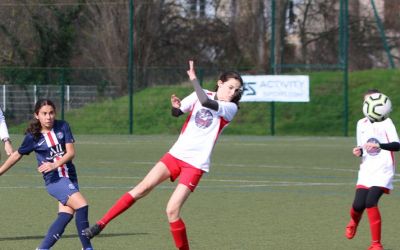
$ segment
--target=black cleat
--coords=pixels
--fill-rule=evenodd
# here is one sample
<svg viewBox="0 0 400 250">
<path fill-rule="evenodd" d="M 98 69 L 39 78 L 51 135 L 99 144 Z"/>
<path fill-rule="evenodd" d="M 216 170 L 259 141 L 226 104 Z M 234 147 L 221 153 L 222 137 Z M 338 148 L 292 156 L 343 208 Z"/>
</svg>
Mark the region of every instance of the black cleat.
<svg viewBox="0 0 400 250">
<path fill-rule="evenodd" d="M 92 226 L 83 230 L 84 235 L 89 239 L 91 239 L 97 235 L 102 231 L 102 227 L 101 229 L 100 225 L 96 224 Z"/>
</svg>

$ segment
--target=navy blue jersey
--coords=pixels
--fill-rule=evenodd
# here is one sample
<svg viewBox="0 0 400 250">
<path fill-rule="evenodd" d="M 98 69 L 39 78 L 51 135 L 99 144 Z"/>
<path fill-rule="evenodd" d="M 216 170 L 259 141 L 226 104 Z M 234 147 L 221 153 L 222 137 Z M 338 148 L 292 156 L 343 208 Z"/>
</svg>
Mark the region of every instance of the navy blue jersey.
<svg viewBox="0 0 400 250">
<path fill-rule="evenodd" d="M 61 158 L 66 152 L 65 143 L 74 143 L 75 141 L 68 123 L 64 121 L 55 120 L 52 130 L 47 133 L 42 133 L 37 141 L 31 133 L 27 133 L 18 151 L 22 155 L 27 155 L 34 151 L 38 162 L 38 166 L 42 165 L 43 162 L 54 162 Z M 71 160 L 56 169 L 52 171 L 43 174 L 46 185 L 57 181 L 61 178 L 68 178 L 73 181 L 77 181 L 76 169 Z"/>
</svg>

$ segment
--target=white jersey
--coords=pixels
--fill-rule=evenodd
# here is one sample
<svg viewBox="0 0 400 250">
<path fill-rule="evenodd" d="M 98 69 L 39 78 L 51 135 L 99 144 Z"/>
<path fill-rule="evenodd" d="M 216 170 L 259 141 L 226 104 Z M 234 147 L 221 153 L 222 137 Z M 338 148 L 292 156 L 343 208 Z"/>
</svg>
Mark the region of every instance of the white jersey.
<svg viewBox="0 0 400 250">
<path fill-rule="evenodd" d="M 211 153 L 218 137 L 222 131 L 224 127 L 226 127 L 238 111 L 238 107 L 235 103 L 216 100 L 219 107 L 218 111 L 213 110 L 202 106 L 195 92 L 192 93 L 181 101 L 181 111 L 185 113 L 190 112 L 190 113 L 182 127 L 181 133 L 178 139 L 172 147 L 169 152 L 172 156 L 206 172 L 208 172 L 210 167 L 210 161 Z M 216 93 L 205 90 L 205 92 L 210 99 L 214 99 Z"/>
<path fill-rule="evenodd" d="M 1 140 L 5 138 L 9 138 L 8 128 L 7 127 L 4 115 L 2 110 L 0 107 L 0 138 Z"/>
<path fill-rule="evenodd" d="M 393 189 L 392 181 L 395 173 L 395 164 L 394 153 L 390 151 L 381 149 L 367 151 L 367 150 L 363 148 L 362 160 L 359 171 L 357 185 L 360 185 L 368 187 L 375 186 L 384 187 L 389 189 Z M 363 118 L 358 121 L 357 126 L 357 145 L 361 147 L 367 142 L 382 143 L 399 142 L 399 138 L 392 120 L 388 118 L 381 122 L 376 122 L 372 123 L 368 118 Z"/>
</svg>

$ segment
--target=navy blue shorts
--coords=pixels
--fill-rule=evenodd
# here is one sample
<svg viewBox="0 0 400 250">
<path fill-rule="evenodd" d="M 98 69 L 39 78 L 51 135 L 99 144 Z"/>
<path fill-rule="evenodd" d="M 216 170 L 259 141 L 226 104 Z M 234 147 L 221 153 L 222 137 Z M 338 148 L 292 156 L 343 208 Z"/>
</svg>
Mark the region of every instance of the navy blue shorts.
<svg viewBox="0 0 400 250">
<path fill-rule="evenodd" d="M 69 178 L 60 178 L 57 182 L 51 183 L 46 186 L 46 188 L 49 194 L 55 198 L 61 203 L 65 206 L 68 200 L 71 195 L 77 192 L 79 192 L 79 187 L 77 182 L 76 181 L 72 182 Z"/>
</svg>

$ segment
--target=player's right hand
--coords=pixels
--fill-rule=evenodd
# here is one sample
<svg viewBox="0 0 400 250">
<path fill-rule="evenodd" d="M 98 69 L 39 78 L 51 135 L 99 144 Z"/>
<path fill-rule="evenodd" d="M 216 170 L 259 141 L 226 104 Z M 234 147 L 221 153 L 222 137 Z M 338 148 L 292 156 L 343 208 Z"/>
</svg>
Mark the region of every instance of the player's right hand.
<svg viewBox="0 0 400 250">
<path fill-rule="evenodd" d="M 180 108 L 181 104 L 181 100 L 174 94 L 172 94 L 171 97 L 171 103 L 172 107 L 176 108 Z"/>
<path fill-rule="evenodd" d="M 362 151 L 361 147 L 356 147 L 354 148 L 353 149 L 353 155 L 354 155 L 358 157 L 360 157 L 362 153 Z"/>
</svg>

